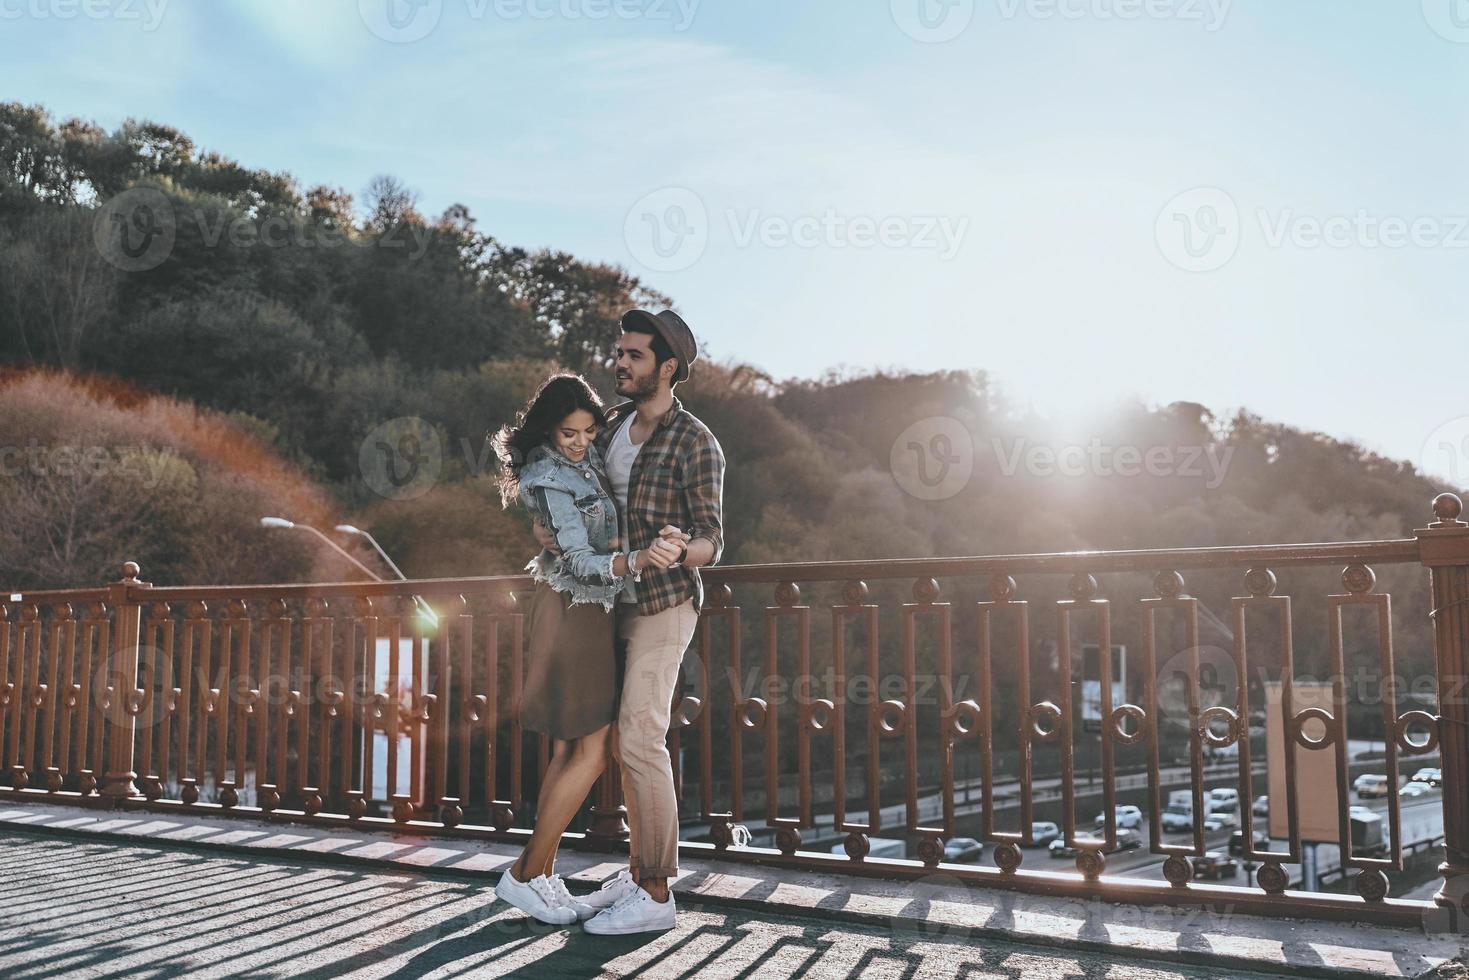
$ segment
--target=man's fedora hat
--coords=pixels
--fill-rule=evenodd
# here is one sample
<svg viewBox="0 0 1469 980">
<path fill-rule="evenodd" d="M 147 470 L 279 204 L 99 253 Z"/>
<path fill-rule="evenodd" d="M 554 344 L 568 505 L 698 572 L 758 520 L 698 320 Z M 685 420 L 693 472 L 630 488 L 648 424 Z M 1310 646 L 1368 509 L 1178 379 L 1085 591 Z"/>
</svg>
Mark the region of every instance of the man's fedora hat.
<svg viewBox="0 0 1469 980">
<path fill-rule="evenodd" d="M 697 344 L 691 330 L 682 318 L 670 309 L 656 314 L 646 310 L 635 309 L 627 312 L 621 317 L 621 326 L 624 331 L 637 327 L 650 329 L 663 338 L 679 361 L 679 367 L 673 379 L 674 384 L 688 380 L 691 364 L 698 357 Z"/>
</svg>

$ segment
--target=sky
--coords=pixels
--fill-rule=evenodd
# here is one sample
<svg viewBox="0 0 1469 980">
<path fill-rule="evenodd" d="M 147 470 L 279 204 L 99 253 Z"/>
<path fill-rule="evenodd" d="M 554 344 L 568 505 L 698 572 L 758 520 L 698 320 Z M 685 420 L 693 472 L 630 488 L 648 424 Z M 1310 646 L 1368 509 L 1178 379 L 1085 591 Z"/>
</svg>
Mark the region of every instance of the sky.
<svg viewBox="0 0 1469 980">
<path fill-rule="evenodd" d="M 115 127 L 128 117 L 165 122 L 241 163 L 360 193 L 378 173 L 403 179 L 429 215 L 461 202 L 497 240 L 621 265 L 674 300 L 714 360 L 752 363 L 778 378 L 821 376 L 830 368 L 984 369 L 1017 404 L 1080 420 L 1113 398 L 1200 402 L 1222 415 L 1240 408 L 1413 462 L 1450 486 L 1469 487 L 1469 408 L 1461 334 L 1469 291 L 1469 137 L 1463 93 L 1469 80 L 1469 0 L 334 0 L 0 0 L 0 96 Z"/>
</svg>

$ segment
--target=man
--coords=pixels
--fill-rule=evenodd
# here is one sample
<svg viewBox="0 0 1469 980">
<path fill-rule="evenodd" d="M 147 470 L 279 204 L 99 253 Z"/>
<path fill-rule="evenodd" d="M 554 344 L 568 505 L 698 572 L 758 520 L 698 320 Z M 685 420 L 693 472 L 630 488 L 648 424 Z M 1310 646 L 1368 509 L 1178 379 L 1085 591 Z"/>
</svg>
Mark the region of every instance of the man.
<svg viewBox="0 0 1469 980">
<path fill-rule="evenodd" d="M 725 460 L 717 438 L 673 396 L 673 387 L 687 379 L 698 349 L 690 328 L 675 312 L 634 310 L 623 315 L 616 362 L 616 392 L 628 399 L 609 410 L 609 424 L 597 438 L 625 527 L 622 539 L 635 554 L 636 575 L 618 601 L 618 634 L 625 656 L 614 752 L 620 767 L 630 830 L 630 867 L 584 901 L 600 911 L 583 926 L 593 934 L 621 934 L 672 929 L 677 908 L 667 882 L 677 871 L 678 815 L 671 761 L 666 745 L 672 699 L 683 657 L 697 625 L 704 589 L 697 568 L 717 562 L 722 555 L 722 496 Z M 543 546 L 550 534 L 537 528 Z"/>
</svg>

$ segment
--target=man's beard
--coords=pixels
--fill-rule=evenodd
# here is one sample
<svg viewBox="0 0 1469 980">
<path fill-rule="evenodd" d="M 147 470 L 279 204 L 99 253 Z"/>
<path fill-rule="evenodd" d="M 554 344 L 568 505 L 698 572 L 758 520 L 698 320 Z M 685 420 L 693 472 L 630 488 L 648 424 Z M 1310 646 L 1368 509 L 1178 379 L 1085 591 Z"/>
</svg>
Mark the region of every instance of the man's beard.
<svg viewBox="0 0 1469 980">
<path fill-rule="evenodd" d="M 619 384 L 623 389 L 620 393 L 637 403 L 641 403 L 651 398 L 656 394 L 658 386 L 656 376 L 651 373 L 640 381 L 632 376 L 617 379 Z"/>
</svg>

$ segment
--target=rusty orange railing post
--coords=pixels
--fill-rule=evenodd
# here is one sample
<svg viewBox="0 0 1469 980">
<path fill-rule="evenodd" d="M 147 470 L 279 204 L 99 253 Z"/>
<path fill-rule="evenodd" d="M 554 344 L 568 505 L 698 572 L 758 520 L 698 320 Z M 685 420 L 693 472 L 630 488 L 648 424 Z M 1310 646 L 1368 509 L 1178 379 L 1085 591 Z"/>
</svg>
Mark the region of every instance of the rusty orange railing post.
<svg viewBox="0 0 1469 980">
<path fill-rule="evenodd" d="M 98 795 L 115 806 L 125 799 L 142 795 L 136 784 L 137 774 L 134 768 L 134 755 L 137 730 L 137 715 L 145 695 L 137 686 L 143 597 L 137 594 L 151 585 L 138 580 L 140 566 L 130 561 L 123 565 L 123 578 L 109 586 L 109 601 L 117 611 L 107 673 L 108 686 L 97 685 L 93 696 L 107 696 L 104 715 L 108 721 L 107 766 Z"/>
<path fill-rule="evenodd" d="M 1433 508 L 1436 519 L 1428 528 L 1417 530 L 1422 562 L 1430 568 L 1439 712 L 1436 725 L 1441 757 L 1445 847 L 1445 861 L 1439 868 L 1444 880 L 1433 900 L 1439 905 L 1469 915 L 1469 693 L 1465 690 L 1469 672 L 1469 523 L 1459 520 L 1463 504 L 1458 496 L 1446 492 L 1435 499 Z"/>
</svg>

